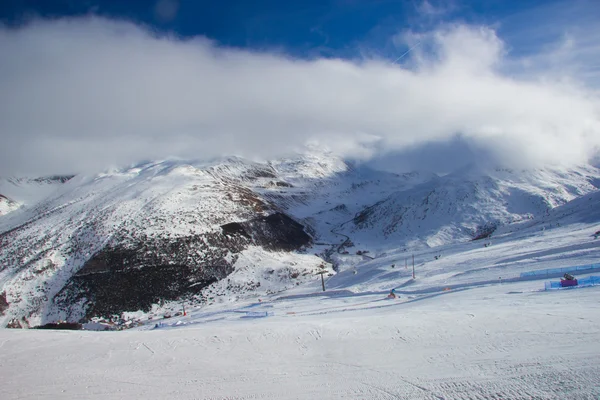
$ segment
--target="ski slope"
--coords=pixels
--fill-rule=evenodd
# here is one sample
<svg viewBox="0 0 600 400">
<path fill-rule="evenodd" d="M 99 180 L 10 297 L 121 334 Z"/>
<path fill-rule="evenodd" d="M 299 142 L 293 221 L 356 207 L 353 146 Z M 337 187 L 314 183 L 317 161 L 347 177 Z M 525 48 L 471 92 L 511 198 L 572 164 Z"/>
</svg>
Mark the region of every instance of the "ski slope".
<svg viewBox="0 0 600 400">
<path fill-rule="evenodd" d="M 322 293 L 317 275 L 312 282 L 281 293 L 235 300 L 224 298 L 209 306 L 186 309 L 186 316 L 149 320 L 141 313 L 142 326 L 123 332 L 0 330 L 0 374 L 4 377 L 0 390 L 0 398 L 37 398 L 92 399 L 98 398 L 263 399 L 596 399 L 600 394 L 600 287 L 544 292 L 544 279 L 509 281 L 525 271 L 588 264 L 600 259 L 600 241 L 592 236 L 599 228 L 597 220 L 569 211 L 569 204 L 542 222 L 525 222 L 516 232 L 500 231 L 492 239 L 445 246 L 415 253 L 416 280 L 412 280 L 412 268 L 404 268 L 404 249 L 390 249 L 384 254 L 371 254 L 374 259 L 353 255 L 341 255 L 340 272 L 326 279 L 327 291 Z M 396 286 L 399 299 L 386 300 L 386 293 Z"/>
<path fill-rule="evenodd" d="M 282 209 L 314 230 L 316 244 L 302 252 L 270 252 L 258 246 L 247 246 L 236 255 L 233 272 L 203 289 L 208 300 L 205 304 L 181 299 L 153 305 L 151 311 L 123 312 L 124 319 L 138 319 L 140 326 L 121 332 L 0 330 L 0 399 L 28 398 L 96 399 L 597 399 L 600 396 L 600 286 L 544 292 L 544 281 L 548 278 L 522 275 L 536 270 L 600 264 L 600 193 L 596 188 L 597 170 L 538 172 L 523 175 L 503 170 L 483 177 L 468 171 L 439 179 L 425 174 L 385 175 L 324 157 L 253 164 L 236 158 L 196 167 L 178 162 L 156 162 L 110 172 L 100 177 L 75 177 L 37 205 L 2 217 L 4 228 L 20 227 L 5 243 L 13 247 L 17 236 L 25 252 L 36 246 L 41 232 L 67 250 L 76 233 L 93 251 L 132 229 L 152 235 L 182 236 L 217 229 L 221 223 L 244 220 L 256 214 L 253 198 Z M 56 284 L 57 279 L 45 264 L 2 281 L 13 304 L 41 305 L 53 292 L 40 292 L 44 272 Z M 470 235 L 485 214 L 507 223 L 475 242 Z M 407 231 L 385 234 L 385 226 L 394 217 Z M 329 254 L 338 272 L 320 265 L 324 261 L 316 255 Z M 81 247 L 82 257 L 72 259 L 82 265 L 92 252 L 89 247 Z M 353 224 L 356 213 L 366 208 L 364 224 Z M 321 289 L 320 270 L 326 271 L 326 292 Z M 392 300 L 385 298 L 393 287 L 400 297 Z M 97 219 L 96 230 L 82 229 Z M 598 268 L 584 271 L 588 275 L 600 275 Z M 405 210 L 397 205 L 414 198 Z M 172 317 L 185 306 L 186 315 Z"/>
<path fill-rule="evenodd" d="M 148 331 L 96 332 L 0 331 L 0 345 L 3 353 L 0 370 L 4 379 L 0 389 L 0 398 L 47 398 L 80 399 L 104 398 L 183 399 L 313 399 L 317 398 L 372 399 L 592 399 L 598 396 L 600 317 L 599 288 L 553 293 L 535 291 L 540 285 L 529 282 L 453 293 L 405 304 L 390 302 L 389 307 L 311 315 L 283 314 L 265 318 L 216 318 L 184 327 Z M 325 306 L 328 300 L 323 298 L 285 302 L 291 309 L 302 310 Z"/>
</svg>

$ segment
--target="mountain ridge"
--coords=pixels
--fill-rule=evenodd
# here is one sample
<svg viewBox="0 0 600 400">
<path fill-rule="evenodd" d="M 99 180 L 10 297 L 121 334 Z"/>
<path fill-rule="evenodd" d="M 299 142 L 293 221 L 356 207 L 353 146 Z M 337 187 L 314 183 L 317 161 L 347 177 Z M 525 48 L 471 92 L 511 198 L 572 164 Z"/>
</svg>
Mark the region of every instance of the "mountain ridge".
<svg viewBox="0 0 600 400">
<path fill-rule="evenodd" d="M 90 176 L 79 175 L 66 180 L 44 200 L 0 218 L 0 296 L 4 303 L 0 323 L 7 325 L 17 320 L 22 327 L 64 319 L 79 320 L 102 314 L 154 309 L 158 303 L 184 301 L 209 302 L 284 290 L 302 283 L 319 271 L 333 272 L 329 257 L 347 236 L 358 248 L 384 251 L 389 247 L 424 248 L 475 239 L 480 229 L 542 218 L 563 203 L 596 191 L 600 170 L 591 166 L 516 171 L 504 168 L 488 170 L 465 169 L 444 176 L 418 172 L 398 174 L 373 170 L 324 152 L 259 163 L 231 157 L 208 162 L 173 160 L 140 163 Z M 148 291 L 137 289 L 146 282 Z"/>
</svg>

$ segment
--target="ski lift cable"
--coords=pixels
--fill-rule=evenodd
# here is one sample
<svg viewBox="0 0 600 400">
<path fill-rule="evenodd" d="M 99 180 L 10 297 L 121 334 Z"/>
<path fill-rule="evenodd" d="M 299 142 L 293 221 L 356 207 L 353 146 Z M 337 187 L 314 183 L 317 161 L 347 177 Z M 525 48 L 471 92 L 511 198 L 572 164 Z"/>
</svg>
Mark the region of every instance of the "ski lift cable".
<svg viewBox="0 0 600 400">
<path fill-rule="evenodd" d="M 411 47 L 405 52 L 392 62 L 392 66 L 393 65 L 395 64 L 405 56 L 412 50 L 422 43 L 420 41 Z"/>
</svg>

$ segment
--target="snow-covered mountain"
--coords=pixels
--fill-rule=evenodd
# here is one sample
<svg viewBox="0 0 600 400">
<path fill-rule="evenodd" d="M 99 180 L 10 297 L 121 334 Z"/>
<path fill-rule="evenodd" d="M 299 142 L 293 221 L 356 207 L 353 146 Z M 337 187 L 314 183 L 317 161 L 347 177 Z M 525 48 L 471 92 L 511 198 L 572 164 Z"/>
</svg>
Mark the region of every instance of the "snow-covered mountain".
<svg viewBox="0 0 600 400">
<path fill-rule="evenodd" d="M 0 251 L 2 295 L 9 306 L 4 318 L 10 320 L 27 316 L 29 323 L 41 323 L 55 319 L 78 319 L 86 315 L 118 313 L 125 310 L 146 309 L 157 302 L 200 293 L 201 289 L 229 275 L 242 252 L 253 246 L 263 252 L 298 250 L 310 244 L 312 239 L 304 232 L 303 227 L 251 188 L 258 187 L 269 190 L 277 179 L 269 165 L 244 162 L 238 159 L 229 159 L 209 164 L 166 161 L 139 165 L 94 176 L 78 176 L 65 183 L 54 193 L 33 207 L 5 216 L 0 222 Z M 323 261 L 314 256 L 297 255 L 302 264 L 287 276 L 292 285 L 321 265 Z M 279 270 L 300 263 L 292 259 L 278 265 Z M 286 282 L 279 282 L 284 289 Z"/>
<path fill-rule="evenodd" d="M 460 241 L 469 240 L 488 235 L 498 226 L 545 216 L 554 208 L 583 195 L 596 191 L 600 186 L 600 170 L 591 166 L 563 168 L 558 167 L 517 171 L 503 168 L 487 169 L 469 166 L 448 175 L 433 179 L 409 190 L 398 191 L 360 212 L 351 222 L 344 224 L 342 232 L 354 237 L 354 241 L 368 246 L 392 241 L 399 246 L 420 247 L 434 247 Z"/>
<path fill-rule="evenodd" d="M 19 326 L 36 325 L 61 319 L 76 320 L 137 310 L 149 311 L 170 302 L 187 301 L 207 303 L 281 291 L 314 279 L 314 274 L 320 271 L 332 272 L 327 256 L 352 242 L 369 249 L 409 246 L 431 247 L 471 239 L 497 226 L 549 215 L 553 208 L 598 189 L 600 173 L 595 167 L 551 168 L 529 171 L 469 168 L 441 177 L 431 173 L 396 174 L 372 170 L 326 153 L 313 153 L 262 163 L 231 157 L 210 162 L 161 161 L 144 163 L 91 176 L 78 175 L 56 184 L 44 199 L 0 218 L 0 325 Z"/>
<path fill-rule="evenodd" d="M 18 203 L 11 199 L 1 194 L 0 195 L 0 216 L 7 214 L 19 208 L 20 206 Z"/>
<path fill-rule="evenodd" d="M 0 216 L 7 214 L 18 209 L 19 207 L 32 205 L 42 200 L 55 191 L 61 185 L 73 177 L 72 175 L 57 175 L 37 178 L 21 178 L 16 177 L 4 178 L 0 177 Z"/>
</svg>

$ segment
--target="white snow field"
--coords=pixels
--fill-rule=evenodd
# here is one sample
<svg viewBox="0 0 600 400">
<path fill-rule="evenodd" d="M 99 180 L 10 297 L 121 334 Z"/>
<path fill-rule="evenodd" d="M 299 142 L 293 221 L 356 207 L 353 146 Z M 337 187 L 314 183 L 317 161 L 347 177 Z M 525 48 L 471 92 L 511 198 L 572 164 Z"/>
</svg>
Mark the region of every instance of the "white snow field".
<svg viewBox="0 0 600 400">
<path fill-rule="evenodd" d="M 412 269 L 404 266 L 405 253 L 400 249 L 352 264 L 350 255 L 339 273 L 327 279 L 327 293 L 320 292 L 321 283 L 316 276 L 314 282 L 271 296 L 218 303 L 203 308 L 189 309 L 184 317 L 146 321 L 140 328 L 119 332 L 0 330 L 0 399 L 94 399 L 98 398 L 125 399 L 572 399 L 598 399 L 600 395 L 600 287 L 543 291 L 545 278 L 534 280 L 518 280 L 521 273 L 533 270 L 591 264 L 598 261 L 600 241 L 592 236 L 600 227 L 592 223 L 580 223 L 576 214 L 551 216 L 554 227 L 536 223 L 512 233 L 499 234 L 487 248 L 481 241 L 452 245 L 415 254 L 417 280 L 411 280 Z M 397 288 L 399 299 L 385 299 L 390 288 Z M 567 217 L 574 221 L 569 225 L 561 224 Z M 600 275 L 592 268 L 585 273 Z"/>
<path fill-rule="evenodd" d="M 278 314 L 262 319 L 244 318 L 215 320 L 180 328 L 145 331 L 107 332 L 0 330 L 1 372 L 0 399 L 92 399 L 99 398 L 122 399 L 438 399 L 597 399 L 600 394 L 600 321 L 599 288 L 545 292 L 531 291 L 539 287 L 537 281 L 451 293 L 407 304 L 392 301 L 381 302 L 382 308 L 310 315 Z M 325 309 L 328 303 L 323 297 L 285 303 L 290 310 Z"/>
<path fill-rule="evenodd" d="M 600 170 L 590 167 L 562 170 L 460 172 L 442 177 L 420 174 L 395 175 L 356 168 L 326 156 L 310 156 L 261 165 L 234 158 L 206 166 L 176 162 L 149 163 L 92 177 L 76 176 L 40 202 L 0 218 L 0 231 L 16 230 L 0 251 L 0 285 L 6 293 L 4 320 L 27 317 L 31 326 L 56 315 L 48 305 L 67 280 L 105 245 L 136 230 L 154 236 L 182 237 L 220 229 L 223 223 L 246 220 L 259 214 L 253 207 L 258 202 L 288 213 L 315 231 L 315 245 L 303 252 L 270 252 L 252 245 L 241 252 L 228 277 L 204 288 L 208 303 L 185 303 L 186 315 L 168 318 L 184 306 L 176 300 L 153 306 L 151 312 L 129 311 L 126 319 L 141 319 L 142 326 L 121 332 L 67 331 L 0 329 L 0 399 L 561 399 L 600 399 L 600 286 L 544 291 L 546 280 L 558 280 L 563 271 L 527 276 L 533 271 L 584 266 L 573 273 L 578 278 L 600 274 Z M 319 271 L 325 252 L 335 261 L 336 274 L 326 265 L 326 292 L 322 292 Z M 470 240 L 489 221 L 496 223 L 491 237 Z M 259 291 L 231 290 L 251 281 L 260 283 Z M 297 271 L 298 280 L 277 278 Z M 385 299 L 393 287 L 400 298 Z M 413 254 L 417 279 L 412 279 Z"/>
</svg>

